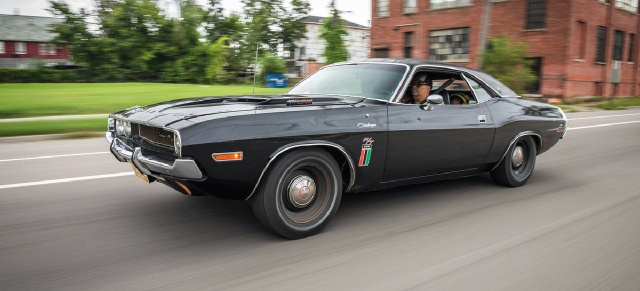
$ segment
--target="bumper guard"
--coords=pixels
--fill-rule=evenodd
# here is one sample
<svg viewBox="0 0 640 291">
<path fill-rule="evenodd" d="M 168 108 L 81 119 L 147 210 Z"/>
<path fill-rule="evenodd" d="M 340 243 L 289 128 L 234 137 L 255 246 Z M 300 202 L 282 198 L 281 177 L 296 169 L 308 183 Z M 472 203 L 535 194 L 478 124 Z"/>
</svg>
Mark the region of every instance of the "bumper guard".
<svg viewBox="0 0 640 291">
<path fill-rule="evenodd" d="M 195 161 L 191 158 L 179 158 L 172 161 L 159 158 L 155 156 L 147 156 L 143 155 L 140 147 L 136 147 L 133 149 L 124 143 L 110 132 L 107 132 L 106 136 L 108 141 L 111 143 L 110 150 L 113 155 L 121 162 L 126 162 L 130 161 L 144 174 L 154 176 L 155 173 L 171 176 L 178 178 L 197 180 L 204 178 L 204 176 L 198 167 Z"/>
</svg>

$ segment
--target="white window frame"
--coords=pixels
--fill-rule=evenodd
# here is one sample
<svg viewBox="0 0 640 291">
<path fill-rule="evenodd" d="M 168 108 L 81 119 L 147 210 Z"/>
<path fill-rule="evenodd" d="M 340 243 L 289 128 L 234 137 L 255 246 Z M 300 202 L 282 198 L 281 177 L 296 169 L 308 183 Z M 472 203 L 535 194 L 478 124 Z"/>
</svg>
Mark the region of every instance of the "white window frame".
<svg viewBox="0 0 640 291">
<path fill-rule="evenodd" d="M 25 42 L 15 42 L 15 53 L 18 54 L 27 54 L 27 46 Z"/>
<path fill-rule="evenodd" d="M 56 48 L 57 50 L 56 44 L 49 44 L 48 47 L 48 54 L 51 55 L 56 55 Z"/>
<path fill-rule="evenodd" d="M 615 3 L 615 7 L 621 10 L 627 11 L 635 14 L 638 13 L 638 0 L 616 0 Z"/>
<path fill-rule="evenodd" d="M 473 0 L 430 0 L 429 3 L 429 9 L 432 10 L 446 9 L 453 8 L 462 7 L 473 6 Z"/>
<path fill-rule="evenodd" d="M 408 14 L 417 13 L 418 11 L 418 6 L 417 4 L 418 0 L 403 0 L 403 12 L 404 14 Z"/>
<path fill-rule="evenodd" d="M 41 56 L 47 55 L 47 44 L 43 43 L 39 43 L 39 55 L 43 55 Z"/>
<path fill-rule="evenodd" d="M 5 46 L 5 42 L 4 41 L 0 41 L 0 54 L 5 54 L 6 52 Z"/>
<path fill-rule="evenodd" d="M 377 17 L 389 17 L 390 15 L 389 7 L 390 5 L 390 0 L 377 0 Z"/>
</svg>

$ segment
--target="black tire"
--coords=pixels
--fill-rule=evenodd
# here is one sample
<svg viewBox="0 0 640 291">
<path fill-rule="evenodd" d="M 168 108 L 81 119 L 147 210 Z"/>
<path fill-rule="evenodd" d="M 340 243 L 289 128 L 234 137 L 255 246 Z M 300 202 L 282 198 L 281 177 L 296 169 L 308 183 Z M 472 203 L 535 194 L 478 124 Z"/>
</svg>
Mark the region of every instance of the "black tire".
<svg viewBox="0 0 640 291">
<path fill-rule="evenodd" d="M 317 234 L 326 227 L 337 210 L 341 201 L 342 189 L 342 176 L 338 165 L 334 158 L 327 152 L 321 149 L 306 149 L 304 150 L 296 150 L 286 154 L 275 163 L 268 171 L 251 201 L 253 212 L 260 222 L 272 231 L 288 239 L 298 239 Z"/>
<path fill-rule="evenodd" d="M 531 136 L 524 136 L 517 139 L 515 143 L 509 148 L 506 155 L 497 167 L 491 171 L 491 175 L 495 182 L 501 185 L 512 187 L 518 187 L 524 185 L 531 176 L 535 165 L 537 150 L 536 144 Z M 519 158 L 518 152 L 522 153 L 522 159 Z"/>
</svg>

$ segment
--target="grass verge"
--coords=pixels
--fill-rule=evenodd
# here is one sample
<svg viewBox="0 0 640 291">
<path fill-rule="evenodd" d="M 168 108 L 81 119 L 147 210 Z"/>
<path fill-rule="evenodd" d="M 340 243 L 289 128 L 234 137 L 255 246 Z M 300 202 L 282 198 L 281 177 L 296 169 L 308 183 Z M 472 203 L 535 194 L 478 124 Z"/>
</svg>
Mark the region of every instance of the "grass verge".
<svg viewBox="0 0 640 291">
<path fill-rule="evenodd" d="M 0 122 L 0 137 L 32 135 L 70 133 L 79 134 L 81 137 L 86 135 L 81 133 L 106 131 L 107 122 L 107 118 L 93 118 L 89 119 L 74 119 L 31 121 L 9 122 Z"/>
<path fill-rule="evenodd" d="M 41 116 L 111 113 L 135 105 L 146 105 L 169 100 L 192 97 L 235 95 L 252 95 L 253 87 L 249 85 L 208 85 L 186 84 L 144 83 L 8 83 L 0 84 L 0 118 L 19 118 Z M 256 94 L 282 94 L 289 88 L 269 88 L 255 87 Z"/>
<path fill-rule="evenodd" d="M 619 98 L 614 98 L 595 105 L 591 105 L 591 107 L 594 107 L 609 110 L 620 110 L 635 106 L 640 106 L 640 97 L 617 97 Z"/>
</svg>

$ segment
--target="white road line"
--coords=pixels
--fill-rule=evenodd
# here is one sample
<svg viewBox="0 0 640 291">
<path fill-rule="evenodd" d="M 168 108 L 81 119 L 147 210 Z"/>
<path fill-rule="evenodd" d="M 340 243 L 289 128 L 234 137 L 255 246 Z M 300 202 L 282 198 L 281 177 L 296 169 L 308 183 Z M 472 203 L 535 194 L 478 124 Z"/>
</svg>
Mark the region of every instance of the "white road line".
<svg viewBox="0 0 640 291">
<path fill-rule="evenodd" d="M 31 186 L 45 185 L 52 184 L 64 183 L 78 181 L 97 179 L 118 177 L 125 176 L 134 175 L 134 172 L 123 172 L 121 173 L 89 176 L 70 178 L 58 179 L 50 180 L 46 180 L 35 182 L 22 183 L 14 184 L 0 185 L 0 189 L 4 189 L 24 187 Z"/>
<path fill-rule="evenodd" d="M 58 155 L 44 156 L 34 157 L 24 158 L 8 159 L 0 160 L 0 162 L 4 162 L 19 161 L 27 160 L 46 159 L 64 157 L 78 156 L 89 155 L 105 154 L 109 154 L 110 152 L 106 151 L 108 152 L 94 152 L 86 153 L 72 154 Z"/>
<path fill-rule="evenodd" d="M 612 117 L 629 116 L 631 116 L 640 115 L 640 113 L 633 113 L 631 114 L 623 114 L 615 115 L 597 116 L 591 117 L 577 118 L 567 119 L 570 121 L 577 120 L 596 119 Z"/>
<path fill-rule="evenodd" d="M 627 122 L 622 122 L 616 123 L 602 124 L 590 126 L 576 127 L 569 127 L 568 130 L 572 130 L 587 129 L 591 128 L 604 127 L 618 125 L 636 123 L 640 123 L 640 121 L 631 121 Z"/>
</svg>

